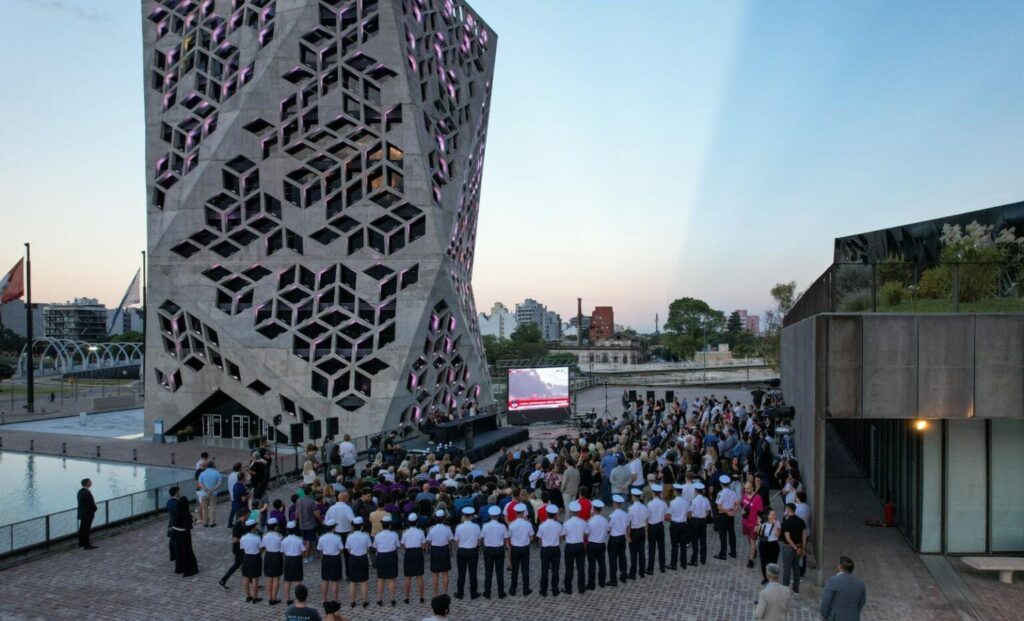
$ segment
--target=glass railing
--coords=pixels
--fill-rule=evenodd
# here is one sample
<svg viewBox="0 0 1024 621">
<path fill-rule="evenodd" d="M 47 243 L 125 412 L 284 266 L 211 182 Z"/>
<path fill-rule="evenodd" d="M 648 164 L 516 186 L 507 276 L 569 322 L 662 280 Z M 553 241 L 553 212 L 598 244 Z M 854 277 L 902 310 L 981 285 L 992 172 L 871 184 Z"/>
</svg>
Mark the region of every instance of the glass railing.
<svg viewBox="0 0 1024 621">
<path fill-rule="evenodd" d="M 76 537 L 78 530 L 77 508 L 75 508 L 6 525 L 0 526 L 0 558 L 50 543 Z M 169 491 L 171 487 L 178 486 L 182 496 L 195 500 L 195 483 L 193 477 L 177 483 L 100 501 L 92 524 L 93 530 L 165 511 L 166 502 L 170 498 Z"/>
<path fill-rule="evenodd" d="M 783 324 L 787 326 L 820 313 L 835 312 L 847 313 L 870 312 L 899 313 L 1014 312 L 1024 312 L 1024 262 L 967 262 L 927 264 L 888 261 L 881 263 L 835 263 L 806 290 L 785 317 Z"/>
</svg>

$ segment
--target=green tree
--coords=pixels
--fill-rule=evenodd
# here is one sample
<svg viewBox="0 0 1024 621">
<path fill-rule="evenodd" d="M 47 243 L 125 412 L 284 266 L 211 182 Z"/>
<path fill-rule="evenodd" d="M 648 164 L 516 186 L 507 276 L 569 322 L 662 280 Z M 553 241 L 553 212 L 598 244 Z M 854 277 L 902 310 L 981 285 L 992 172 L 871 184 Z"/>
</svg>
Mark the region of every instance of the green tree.
<svg viewBox="0 0 1024 621">
<path fill-rule="evenodd" d="M 743 330 L 743 326 L 739 311 L 734 310 L 729 316 L 726 323 L 726 333 L 732 335 L 738 335 Z"/>
<path fill-rule="evenodd" d="M 792 308 L 797 298 L 795 281 L 784 283 L 777 283 L 769 291 L 775 303 L 774 307 L 765 312 L 765 333 L 761 341 L 761 353 L 768 365 L 774 370 L 779 370 L 781 346 L 781 335 L 783 319 Z"/>
<path fill-rule="evenodd" d="M 759 347 L 758 338 L 751 332 L 744 330 L 736 335 L 734 344 L 731 349 L 732 353 L 735 358 L 747 358 L 757 355 Z"/>
<path fill-rule="evenodd" d="M 687 297 L 673 300 L 669 307 L 669 313 L 665 325 L 666 333 L 662 341 L 665 347 L 681 359 L 693 358 L 694 353 L 706 343 L 710 344 L 721 339 L 725 326 L 725 316 L 723 312 L 712 308 L 703 300 Z"/>
<path fill-rule="evenodd" d="M 511 342 L 518 347 L 520 345 L 530 343 L 543 343 L 543 338 L 539 326 L 531 322 L 518 324 L 511 336 Z"/>
<path fill-rule="evenodd" d="M 143 340 L 143 333 L 136 331 L 129 331 L 124 333 L 110 336 L 109 338 L 109 342 L 114 343 L 141 343 Z"/>
</svg>

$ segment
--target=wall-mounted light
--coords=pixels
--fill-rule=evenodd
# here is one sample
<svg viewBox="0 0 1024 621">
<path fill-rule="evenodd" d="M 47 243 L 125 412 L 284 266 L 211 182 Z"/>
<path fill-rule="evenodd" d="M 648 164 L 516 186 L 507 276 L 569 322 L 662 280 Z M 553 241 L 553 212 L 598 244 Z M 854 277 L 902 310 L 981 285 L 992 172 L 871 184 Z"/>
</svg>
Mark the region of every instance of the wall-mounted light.
<svg viewBox="0 0 1024 621">
<path fill-rule="evenodd" d="M 922 432 L 928 429 L 929 424 L 927 420 L 923 419 L 918 419 L 913 422 L 913 426 L 916 431 Z"/>
</svg>

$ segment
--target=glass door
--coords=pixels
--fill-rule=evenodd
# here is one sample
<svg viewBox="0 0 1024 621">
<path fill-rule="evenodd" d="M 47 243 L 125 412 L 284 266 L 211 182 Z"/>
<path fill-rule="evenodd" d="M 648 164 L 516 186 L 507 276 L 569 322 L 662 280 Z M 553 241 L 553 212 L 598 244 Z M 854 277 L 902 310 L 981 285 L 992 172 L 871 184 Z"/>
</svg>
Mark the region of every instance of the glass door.
<svg viewBox="0 0 1024 621">
<path fill-rule="evenodd" d="M 221 425 L 221 415 L 217 414 L 206 414 L 203 418 L 203 435 L 209 437 L 221 437 L 222 430 Z"/>
<path fill-rule="evenodd" d="M 248 415 L 232 415 L 232 437 L 237 438 L 248 438 L 250 434 L 250 419 Z"/>
</svg>

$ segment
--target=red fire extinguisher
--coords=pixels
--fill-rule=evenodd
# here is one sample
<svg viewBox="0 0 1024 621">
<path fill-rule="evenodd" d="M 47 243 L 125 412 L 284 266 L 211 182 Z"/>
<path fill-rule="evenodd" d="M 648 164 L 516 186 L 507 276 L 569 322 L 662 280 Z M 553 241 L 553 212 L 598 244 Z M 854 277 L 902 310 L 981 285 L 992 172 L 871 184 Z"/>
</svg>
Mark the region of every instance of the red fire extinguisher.
<svg viewBox="0 0 1024 621">
<path fill-rule="evenodd" d="M 895 526 L 895 508 L 890 498 L 884 506 L 884 512 L 885 524 L 887 527 L 891 527 Z"/>
</svg>

